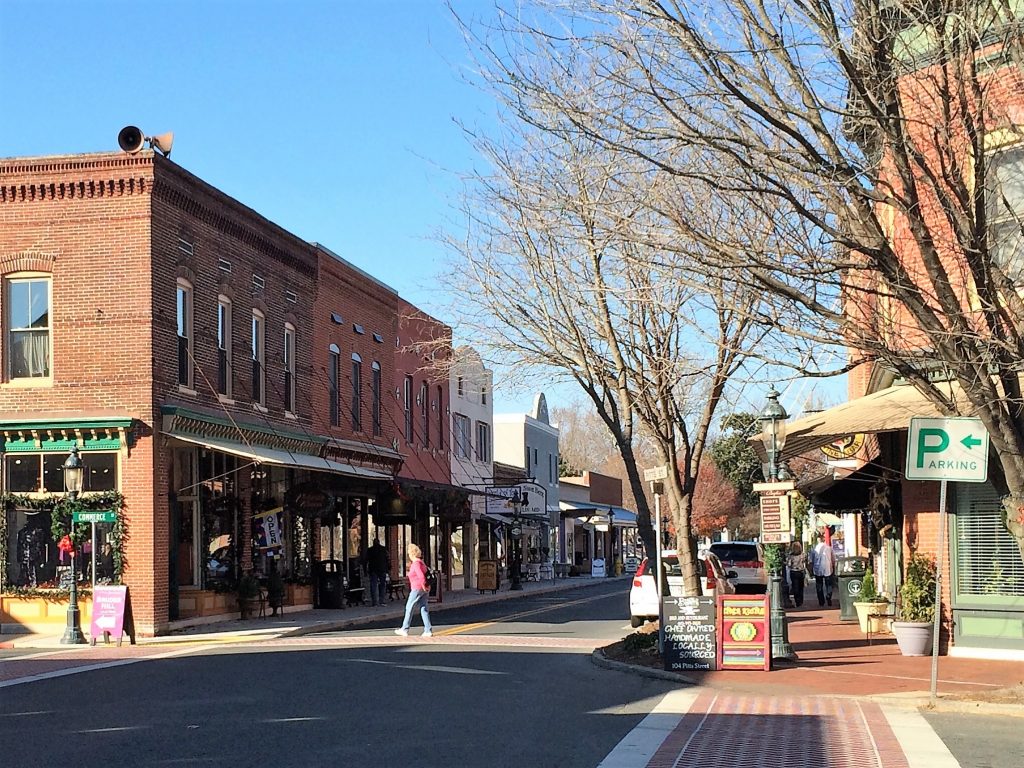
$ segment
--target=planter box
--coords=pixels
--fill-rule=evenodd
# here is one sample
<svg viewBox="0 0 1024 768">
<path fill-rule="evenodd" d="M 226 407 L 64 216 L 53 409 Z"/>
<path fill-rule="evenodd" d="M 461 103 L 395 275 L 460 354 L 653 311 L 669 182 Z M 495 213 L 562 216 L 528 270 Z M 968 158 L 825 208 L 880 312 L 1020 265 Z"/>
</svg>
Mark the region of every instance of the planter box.
<svg viewBox="0 0 1024 768">
<path fill-rule="evenodd" d="M 859 625 L 862 632 L 867 633 L 869 630 L 868 622 L 869 618 L 872 614 L 883 614 L 887 613 L 889 604 L 887 601 L 865 602 L 855 601 L 853 605 L 857 613 Z M 876 632 L 875 625 L 871 626 L 871 632 Z"/>
<path fill-rule="evenodd" d="M 66 625 L 66 617 L 69 599 L 67 593 L 56 593 L 51 597 L 27 597 L 7 595 L 0 595 L 0 623 L 4 631 L 54 633 Z M 92 598 L 79 595 L 78 602 L 80 613 L 80 620 L 83 630 L 87 631 L 91 620 Z"/>
<path fill-rule="evenodd" d="M 179 618 L 184 619 L 231 614 L 237 614 L 239 610 L 236 592 L 219 593 L 207 590 L 190 590 L 180 592 L 178 600 Z"/>
<path fill-rule="evenodd" d="M 284 605 L 289 606 L 300 606 L 312 604 L 312 585 L 301 585 L 290 583 L 286 583 L 286 588 L 284 598 Z"/>
</svg>

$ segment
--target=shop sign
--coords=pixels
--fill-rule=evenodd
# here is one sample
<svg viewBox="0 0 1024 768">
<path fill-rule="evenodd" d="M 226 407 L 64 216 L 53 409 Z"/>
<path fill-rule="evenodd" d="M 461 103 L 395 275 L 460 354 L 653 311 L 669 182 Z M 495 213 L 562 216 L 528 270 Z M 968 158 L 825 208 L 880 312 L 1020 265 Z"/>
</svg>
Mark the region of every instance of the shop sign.
<svg viewBox="0 0 1024 768">
<path fill-rule="evenodd" d="M 791 525 L 791 501 L 787 491 L 767 491 L 761 493 L 760 500 L 761 532 L 760 541 L 765 544 L 786 543 L 792 541 Z"/>
<path fill-rule="evenodd" d="M 496 592 L 500 585 L 500 580 L 498 569 L 498 561 L 494 560 L 485 560 L 481 559 L 478 564 L 477 583 L 477 588 L 479 592 L 488 591 Z"/>
<path fill-rule="evenodd" d="M 715 598 L 711 596 L 695 597 L 663 597 L 664 637 L 663 658 L 665 671 L 685 671 L 689 670 L 712 671 L 717 669 L 716 612 Z"/>
<path fill-rule="evenodd" d="M 255 514 L 252 519 L 258 548 L 262 550 L 276 549 L 283 546 L 283 508 L 280 507 Z"/>
<path fill-rule="evenodd" d="M 509 515 L 516 513 L 537 518 L 549 518 L 546 503 L 546 492 L 543 487 L 535 483 L 520 483 L 512 486 L 493 486 L 485 488 L 487 513 L 492 514 Z"/>
<path fill-rule="evenodd" d="M 125 620 L 127 604 L 127 586 L 95 586 L 93 590 L 93 599 L 90 629 L 91 644 L 95 645 L 101 635 L 106 643 L 111 637 L 115 638 L 120 647 L 125 627 Z"/>
<path fill-rule="evenodd" d="M 840 438 L 825 445 L 820 448 L 821 452 L 829 459 L 835 461 L 841 461 L 854 458 L 864 445 L 865 437 L 864 433 L 858 433 Z"/>
<path fill-rule="evenodd" d="M 766 671 L 771 669 L 770 598 L 767 594 L 761 597 L 733 595 L 722 595 L 718 596 L 717 647 L 719 669 L 760 669 Z"/>
</svg>

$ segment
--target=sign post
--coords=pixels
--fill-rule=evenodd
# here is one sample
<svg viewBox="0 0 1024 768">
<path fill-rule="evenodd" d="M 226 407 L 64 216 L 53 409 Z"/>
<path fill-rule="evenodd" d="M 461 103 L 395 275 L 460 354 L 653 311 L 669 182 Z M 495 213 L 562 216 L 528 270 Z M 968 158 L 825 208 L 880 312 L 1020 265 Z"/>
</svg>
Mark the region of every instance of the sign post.
<svg viewBox="0 0 1024 768">
<path fill-rule="evenodd" d="M 936 565 L 935 604 L 930 690 L 930 702 L 934 707 L 937 697 L 938 657 L 942 609 L 941 592 L 943 562 L 946 545 L 947 514 L 946 509 L 948 481 L 965 482 L 985 482 L 988 476 L 989 436 L 981 420 L 974 418 L 937 418 L 913 417 L 910 423 L 905 471 L 907 480 L 940 480 L 939 527 Z"/>
<path fill-rule="evenodd" d="M 664 654 L 664 607 L 662 598 L 664 594 L 664 589 L 662 567 L 662 544 L 660 498 L 663 488 L 662 480 L 667 479 L 667 466 L 664 465 L 645 470 L 644 475 L 645 481 L 651 482 L 655 508 L 655 534 L 656 542 L 654 567 L 658 594 L 659 623 L 658 642 L 659 654 Z"/>
</svg>

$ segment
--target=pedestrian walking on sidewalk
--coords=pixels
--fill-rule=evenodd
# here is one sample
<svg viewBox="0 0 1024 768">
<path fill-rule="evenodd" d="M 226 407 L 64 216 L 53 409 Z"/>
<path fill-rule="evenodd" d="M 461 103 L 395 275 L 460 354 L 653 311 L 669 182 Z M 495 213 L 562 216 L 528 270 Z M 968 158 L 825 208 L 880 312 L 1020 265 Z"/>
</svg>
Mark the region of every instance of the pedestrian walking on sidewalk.
<svg viewBox="0 0 1024 768">
<path fill-rule="evenodd" d="M 835 555 L 831 546 L 823 540 L 819 540 L 813 551 L 813 560 L 812 567 L 815 578 L 817 596 L 819 607 L 832 606 L 833 586 L 833 578 L 835 571 Z"/>
<path fill-rule="evenodd" d="M 795 607 L 801 607 L 804 599 L 804 592 L 805 578 L 807 574 L 807 558 L 799 542 L 793 542 L 786 564 L 789 577 L 791 594 Z"/>
<path fill-rule="evenodd" d="M 390 563 L 387 549 L 380 543 L 375 533 L 374 542 L 367 551 L 366 566 L 369 577 L 371 606 L 385 606 L 387 593 L 387 581 Z"/>
<path fill-rule="evenodd" d="M 418 607 L 424 626 L 423 638 L 432 636 L 432 628 L 429 617 L 428 605 L 429 589 L 427 582 L 427 569 L 422 557 L 422 550 L 416 544 L 410 544 L 408 548 L 408 555 L 410 562 L 408 577 L 410 591 L 408 596 L 404 618 L 402 626 L 395 630 L 395 634 L 402 636 L 407 636 L 411 625 L 413 611 Z"/>
</svg>

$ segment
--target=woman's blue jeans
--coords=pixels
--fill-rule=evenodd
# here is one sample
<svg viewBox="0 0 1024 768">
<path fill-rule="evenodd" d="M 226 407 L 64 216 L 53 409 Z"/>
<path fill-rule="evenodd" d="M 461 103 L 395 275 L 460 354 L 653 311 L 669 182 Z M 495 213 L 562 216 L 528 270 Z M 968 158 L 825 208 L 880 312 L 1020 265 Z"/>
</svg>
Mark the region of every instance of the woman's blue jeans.
<svg viewBox="0 0 1024 768">
<path fill-rule="evenodd" d="M 432 627 L 430 621 L 428 609 L 428 602 L 429 592 L 425 590 L 411 590 L 408 596 L 402 628 L 408 630 L 411 624 L 413 612 L 418 605 L 423 623 L 425 632 L 432 632 Z"/>
</svg>

